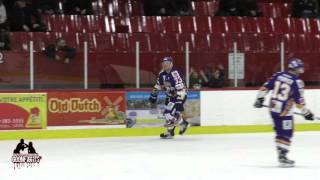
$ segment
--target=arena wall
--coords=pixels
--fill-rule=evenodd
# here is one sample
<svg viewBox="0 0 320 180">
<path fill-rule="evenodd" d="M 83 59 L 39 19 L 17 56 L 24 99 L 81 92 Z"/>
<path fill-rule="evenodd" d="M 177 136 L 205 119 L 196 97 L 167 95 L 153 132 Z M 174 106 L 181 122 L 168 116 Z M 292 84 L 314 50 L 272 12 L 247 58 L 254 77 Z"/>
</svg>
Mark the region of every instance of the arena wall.
<svg viewBox="0 0 320 180">
<path fill-rule="evenodd" d="M 252 106 L 254 102 L 256 97 L 257 90 L 220 90 L 216 91 L 201 91 L 201 125 L 204 126 L 234 125 L 258 125 L 271 124 L 271 119 L 267 108 L 257 109 Z M 307 106 L 315 115 L 320 115 L 320 89 L 305 89 L 305 95 Z M 300 116 L 294 116 L 297 123 L 311 123 L 307 121 L 306 121 Z M 266 101 L 265 104 L 269 104 Z M 310 122 L 315 123 L 317 122 Z"/>
</svg>

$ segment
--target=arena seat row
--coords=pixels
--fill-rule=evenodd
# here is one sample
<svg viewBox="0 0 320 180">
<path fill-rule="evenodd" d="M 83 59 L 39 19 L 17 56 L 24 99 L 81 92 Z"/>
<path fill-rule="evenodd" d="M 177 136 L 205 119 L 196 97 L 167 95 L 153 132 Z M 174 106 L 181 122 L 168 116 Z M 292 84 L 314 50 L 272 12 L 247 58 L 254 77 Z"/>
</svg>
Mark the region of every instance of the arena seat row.
<svg viewBox="0 0 320 180">
<path fill-rule="evenodd" d="M 193 16 L 177 17 L 143 16 L 121 17 L 99 16 L 92 15 L 88 16 L 82 16 L 74 15 L 68 16 L 60 15 L 58 16 L 55 15 L 51 16 L 46 16 L 45 18 L 49 31 L 56 32 L 80 32 L 85 33 L 90 32 L 94 33 L 113 32 L 117 32 L 117 26 L 128 26 L 128 32 L 149 32 L 172 33 L 232 33 L 241 32 L 264 33 L 320 33 L 320 21 L 316 19 L 288 18 L 267 18 L 261 17 L 257 18 L 243 17 L 219 17 L 199 16 L 197 17 Z"/>
<path fill-rule="evenodd" d="M 143 16 L 144 14 L 143 9 L 143 5 L 141 0 L 97 0 L 92 2 L 93 8 L 96 13 L 97 14 L 111 16 Z M 287 17 L 291 16 L 292 7 L 292 3 L 289 1 L 258 1 L 258 7 L 263 13 L 265 17 L 274 17 L 272 18 L 281 17 Z M 192 9 L 195 16 L 211 16 L 215 15 L 218 10 L 219 6 L 219 0 L 211 0 L 209 1 L 192 1 Z"/>
<path fill-rule="evenodd" d="M 292 3 L 286 3 L 276 2 L 273 2 L 269 3 L 258 3 L 258 9 L 262 11 L 263 12 L 263 16 L 266 17 L 278 18 L 279 17 L 290 17 L 292 13 Z"/>
<path fill-rule="evenodd" d="M 142 1 L 140 0 L 96 0 L 92 1 L 93 10 L 94 10 L 96 14 L 98 14 L 110 16 L 140 16 L 144 15 L 143 6 Z"/>
<path fill-rule="evenodd" d="M 279 51 L 280 43 L 282 40 L 285 44 L 285 48 L 287 52 L 320 52 L 320 34 L 278 34 L 278 35 L 271 33 L 229 33 L 201 34 L 187 33 L 183 34 L 173 33 L 99 33 L 77 33 L 73 34 L 67 33 L 11 33 L 12 48 L 16 51 L 28 51 L 28 43 L 31 39 L 34 43 L 34 47 L 36 51 L 42 51 L 49 43 L 53 43 L 57 38 L 62 37 L 66 39 L 69 46 L 76 47 L 79 51 L 83 51 L 83 42 L 87 40 L 90 51 L 109 52 L 135 52 L 135 43 L 140 41 L 140 52 L 183 52 L 185 49 L 185 43 L 189 42 L 190 52 L 229 52 L 233 50 L 233 43 L 237 41 L 238 49 L 242 52 L 250 52 L 257 53 L 261 52 L 266 53 Z"/>
</svg>

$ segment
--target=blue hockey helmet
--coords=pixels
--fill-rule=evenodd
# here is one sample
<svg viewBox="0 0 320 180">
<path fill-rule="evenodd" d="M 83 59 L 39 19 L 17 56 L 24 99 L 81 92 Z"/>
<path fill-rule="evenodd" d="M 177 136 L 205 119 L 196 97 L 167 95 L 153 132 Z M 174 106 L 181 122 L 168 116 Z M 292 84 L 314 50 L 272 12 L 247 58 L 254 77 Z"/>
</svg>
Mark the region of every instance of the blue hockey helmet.
<svg viewBox="0 0 320 180">
<path fill-rule="evenodd" d="M 168 57 L 164 57 L 163 60 L 163 62 L 173 62 L 173 58 L 169 56 Z"/>
<path fill-rule="evenodd" d="M 296 58 L 293 58 L 289 59 L 288 67 L 289 69 L 298 70 L 299 73 L 304 73 L 304 64 L 301 59 Z"/>
</svg>

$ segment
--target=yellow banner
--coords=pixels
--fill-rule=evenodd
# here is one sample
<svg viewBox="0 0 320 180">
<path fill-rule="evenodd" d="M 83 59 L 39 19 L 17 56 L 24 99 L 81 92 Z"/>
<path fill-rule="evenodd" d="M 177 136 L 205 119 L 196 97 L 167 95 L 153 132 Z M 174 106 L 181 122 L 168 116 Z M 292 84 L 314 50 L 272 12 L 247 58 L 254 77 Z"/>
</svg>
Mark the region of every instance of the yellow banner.
<svg viewBox="0 0 320 180">
<path fill-rule="evenodd" d="M 47 124 L 47 93 L 0 93 L 0 130 L 3 129 L 37 129 L 46 128 Z"/>
</svg>

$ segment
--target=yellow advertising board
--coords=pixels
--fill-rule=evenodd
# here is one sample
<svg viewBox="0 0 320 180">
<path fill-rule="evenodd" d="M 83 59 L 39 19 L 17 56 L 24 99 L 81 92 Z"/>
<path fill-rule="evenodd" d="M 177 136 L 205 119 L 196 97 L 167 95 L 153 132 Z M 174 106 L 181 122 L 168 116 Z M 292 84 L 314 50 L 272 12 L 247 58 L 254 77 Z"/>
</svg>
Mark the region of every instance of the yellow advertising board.
<svg viewBox="0 0 320 180">
<path fill-rule="evenodd" d="M 0 93 L 0 130 L 23 129 L 37 129 L 46 128 L 47 124 L 47 93 Z"/>
</svg>

